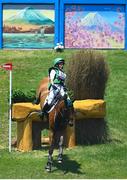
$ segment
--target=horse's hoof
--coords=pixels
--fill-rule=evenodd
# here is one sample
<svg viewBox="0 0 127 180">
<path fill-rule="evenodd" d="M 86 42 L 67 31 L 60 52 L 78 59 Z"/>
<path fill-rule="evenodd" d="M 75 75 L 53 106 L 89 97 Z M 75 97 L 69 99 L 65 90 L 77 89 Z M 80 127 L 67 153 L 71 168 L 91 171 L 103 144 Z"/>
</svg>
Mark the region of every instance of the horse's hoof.
<svg viewBox="0 0 127 180">
<path fill-rule="evenodd" d="M 58 163 L 61 164 L 62 162 L 62 160 L 58 160 Z"/>
<path fill-rule="evenodd" d="M 51 172 L 51 164 L 49 163 L 48 162 L 45 168 L 45 169 L 47 172 Z"/>
<path fill-rule="evenodd" d="M 51 172 L 51 167 L 47 166 L 46 165 L 45 169 L 47 172 Z"/>
<path fill-rule="evenodd" d="M 51 169 L 47 168 L 45 168 L 47 172 L 51 172 Z"/>
<path fill-rule="evenodd" d="M 60 165 L 63 161 L 62 156 L 63 155 L 59 155 L 57 161 Z"/>
</svg>

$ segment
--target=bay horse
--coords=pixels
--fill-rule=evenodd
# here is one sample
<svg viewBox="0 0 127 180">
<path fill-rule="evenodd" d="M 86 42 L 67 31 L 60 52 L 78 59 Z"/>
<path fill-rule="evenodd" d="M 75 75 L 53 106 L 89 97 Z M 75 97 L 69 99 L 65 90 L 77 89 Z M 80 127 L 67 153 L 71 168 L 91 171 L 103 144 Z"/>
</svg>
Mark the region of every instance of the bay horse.
<svg viewBox="0 0 127 180">
<path fill-rule="evenodd" d="M 65 131 L 68 125 L 72 126 L 74 121 L 75 116 L 74 115 L 74 110 L 73 106 L 67 107 L 66 106 L 64 100 L 61 98 L 52 110 L 51 110 L 48 115 L 49 127 L 50 131 L 51 129 L 52 134 L 50 146 L 49 148 L 48 159 L 45 169 L 49 172 L 51 171 L 53 163 L 53 157 L 52 157 L 55 146 L 56 147 L 59 149 L 58 158 L 58 163 L 62 163 L 62 160 L 64 140 Z M 37 91 L 37 95 L 36 95 L 41 108 L 42 109 L 44 105 L 45 98 L 47 97 L 49 90 L 48 92 L 48 87 L 49 77 L 48 79 L 47 77 L 42 80 L 41 81 Z"/>
</svg>

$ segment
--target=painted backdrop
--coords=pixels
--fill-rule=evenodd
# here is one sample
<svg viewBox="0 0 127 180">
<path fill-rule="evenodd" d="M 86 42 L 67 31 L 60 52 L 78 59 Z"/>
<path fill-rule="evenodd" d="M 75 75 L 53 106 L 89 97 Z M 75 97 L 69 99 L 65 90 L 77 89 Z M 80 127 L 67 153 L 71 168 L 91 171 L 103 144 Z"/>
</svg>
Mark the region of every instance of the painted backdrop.
<svg viewBox="0 0 127 180">
<path fill-rule="evenodd" d="M 10 5 L 4 5 L 3 8 L 3 47 L 6 48 L 50 48 L 54 47 L 54 6 L 52 5 L 34 5 L 30 4 L 24 5 L 20 4 L 19 6 L 18 4 L 14 5 L 8 4 Z"/>
<path fill-rule="evenodd" d="M 65 47 L 68 48 L 124 48 L 125 38 L 124 40 L 125 34 L 125 13 L 124 6 L 114 5 L 84 5 L 66 5 L 65 12 Z"/>
</svg>

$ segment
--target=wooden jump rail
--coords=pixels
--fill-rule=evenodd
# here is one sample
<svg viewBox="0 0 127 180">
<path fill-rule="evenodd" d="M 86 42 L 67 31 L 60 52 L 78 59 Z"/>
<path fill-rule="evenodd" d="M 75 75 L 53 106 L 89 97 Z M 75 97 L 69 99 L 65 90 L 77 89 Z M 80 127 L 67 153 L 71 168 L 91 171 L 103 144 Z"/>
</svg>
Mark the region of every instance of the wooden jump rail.
<svg viewBox="0 0 127 180">
<path fill-rule="evenodd" d="M 14 103 L 12 107 L 12 120 L 17 122 L 17 149 L 20 151 L 31 151 L 34 147 L 33 148 L 32 128 L 33 122 L 34 122 L 38 123 L 42 121 L 36 114 L 33 116 L 28 116 L 30 113 L 35 111 L 40 110 L 40 105 L 34 105 L 31 103 Z M 104 100 L 100 100 L 88 99 L 89 100 L 84 100 L 76 101 L 73 103 L 75 111 L 75 120 L 77 121 L 84 120 L 87 118 L 96 118 L 100 119 L 105 117 L 106 111 L 106 104 Z M 66 132 L 66 147 L 70 148 L 75 146 L 76 145 L 75 140 L 75 123 L 73 127 L 69 127 L 68 125 Z M 41 135 L 39 138 L 41 139 Z"/>
</svg>

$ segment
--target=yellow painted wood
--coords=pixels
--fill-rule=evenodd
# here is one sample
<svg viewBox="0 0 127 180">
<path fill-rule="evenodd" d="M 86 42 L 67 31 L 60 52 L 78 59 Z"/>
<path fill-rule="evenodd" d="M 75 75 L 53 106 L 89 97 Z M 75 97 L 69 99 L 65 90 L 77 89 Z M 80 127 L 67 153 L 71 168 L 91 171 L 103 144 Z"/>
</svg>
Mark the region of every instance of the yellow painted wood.
<svg viewBox="0 0 127 180">
<path fill-rule="evenodd" d="M 100 100 L 89 99 L 87 100 L 80 100 L 76 101 L 73 103 L 75 111 L 76 111 L 76 119 L 93 118 L 101 118 L 105 117 L 106 113 L 106 105 L 105 101 L 100 99 Z M 24 119 L 32 112 L 40 110 L 40 105 L 34 105 L 31 103 L 15 103 L 17 104 L 13 104 L 12 111 L 12 119 L 18 121 L 26 120 Z M 38 113 L 33 113 L 31 117 L 35 121 L 39 118 L 38 115 Z"/>
<path fill-rule="evenodd" d="M 76 120 L 80 119 L 84 119 L 85 121 L 85 118 L 104 118 L 106 114 L 106 103 L 105 101 L 100 99 L 101 100 L 88 99 L 86 100 L 79 100 L 75 101 L 73 105 L 74 105 L 74 108 L 76 112 Z"/>
<path fill-rule="evenodd" d="M 30 112 L 36 111 L 40 110 L 40 105 L 34 105 L 31 103 L 15 103 L 14 105 L 13 103 L 12 110 L 12 119 L 15 120 L 25 120 L 25 119 L 28 115 Z"/>
<path fill-rule="evenodd" d="M 31 151 L 33 146 L 32 137 L 32 122 L 30 118 L 28 118 L 24 121 L 21 121 L 17 122 L 17 150 L 25 152 L 27 151 Z"/>
<path fill-rule="evenodd" d="M 66 132 L 65 136 L 66 134 L 66 140 L 65 144 L 67 148 L 72 148 L 76 146 L 75 137 L 75 121 L 74 124 L 72 127 L 68 126 L 67 127 Z"/>
</svg>

